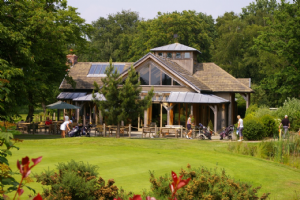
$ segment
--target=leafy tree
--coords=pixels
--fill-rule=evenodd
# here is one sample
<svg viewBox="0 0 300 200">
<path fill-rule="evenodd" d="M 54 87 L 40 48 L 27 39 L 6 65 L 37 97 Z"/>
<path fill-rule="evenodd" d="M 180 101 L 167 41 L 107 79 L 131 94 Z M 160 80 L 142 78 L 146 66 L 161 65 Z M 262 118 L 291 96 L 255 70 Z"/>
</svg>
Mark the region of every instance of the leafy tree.
<svg viewBox="0 0 300 200">
<path fill-rule="evenodd" d="M 283 1 L 281 2 L 279 10 L 275 11 L 274 16 L 274 20 L 268 20 L 269 28 L 262 32 L 260 36 L 255 41 L 256 46 L 261 50 L 261 54 L 266 52 L 281 59 L 282 61 L 271 74 L 262 81 L 261 87 L 265 90 L 273 105 L 281 104 L 289 97 L 295 97 L 299 98 L 300 92 L 299 93 L 300 71 L 300 31 L 300 2 L 297 0 L 290 4 Z"/>
<path fill-rule="evenodd" d="M 10 95 L 11 100 L 16 102 L 20 105 L 28 105 L 29 111 L 27 120 L 32 118 L 35 106 L 53 96 L 53 92 L 52 88 L 58 87 L 61 82 L 66 76 L 68 68 L 66 64 L 66 59 L 67 49 L 71 46 L 79 47 L 84 45 L 87 40 L 83 37 L 89 33 L 91 26 L 85 24 L 83 19 L 79 17 L 74 7 L 67 7 L 66 0 L 56 0 L 48 1 L 44 0 L 38 1 L 20 1 L 13 0 L 9 1 L 0 1 L 0 59 L 4 60 L 7 67 L 3 73 L 7 75 L 7 72 L 17 69 L 22 71 L 23 76 L 11 76 L 9 88 L 11 92 Z"/>
<path fill-rule="evenodd" d="M 210 15 L 206 15 L 202 13 L 198 13 L 195 11 L 190 11 L 176 12 L 169 13 L 158 13 L 157 18 L 145 21 L 141 21 L 138 25 L 138 33 L 135 37 L 132 45 L 129 52 L 131 61 L 135 61 L 148 52 L 152 48 L 169 44 L 176 42 L 189 46 L 196 48 L 202 52 L 198 59 L 200 62 L 209 61 L 211 60 L 211 49 L 213 44 L 213 40 L 216 36 L 214 25 L 214 20 Z M 174 38 L 174 34 L 178 34 L 178 38 Z"/>
<path fill-rule="evenodd" d="M 215 49 L 213 57 L 214 61 L 227 71 L 236 77 L 241 78 L 251 78 L 253 83 L 258 83 L 270 73 L 274 68 L 275 63 L 280 63 L 279 59 L 270 54 L 259 54 L 259 49 L 253 47 L 255 43 L 253 39 L 259 36 L 261 31 L 265 30 L 267 26 L 266 18 L 273 19 L 273 16 L 278 7 L 276 0 L 257 0 L 241 10 L 243 12 L 239 15 L 234 14 L 233 12 L 227 13 L 217 19 L 216 28 L 218 32 L 218 38 L 214 41 Z"/>
<path fill-rule="evenodd" d="M 98 61 L 107 62 L 111 57 L 113 61 L 128 61 L 128 51 L 136 32 L 136 28 L 139 21 L 139 17 L 138 13 L 133 11 L 127 10 L 123 10 L 114 14 L 110 14 L 107 18 L 101 17 L 97 20 L 92 22 L 94 29 L 91 35 L 91 43 L 89 43 L 88 49 L 84 54 L 79 54 L 79 61 Z"/>
<path fill-rule="evenodd" d="M 128 76 L 124 82 L 123 86 L 121 86 L 123 79 L 119 78 L 119 74 L 112 64 L 112 60 L 110 60 L 110 65 L 106 69 L 105 73 L 106 77 L 102 79 L 103 86 L 101 88 L 95 81 L 94 84 L 93 99 L 105 117 L 105 121 L 109 124 L 117 124 L 117 133 L 116 137 L 119 137 L 120 129 L 120 125 L 121 121 L 128 121 L 135 119 L 138 115 L 142 115 L 144 110 L 151 106 L 153 94 L 153 87 L 143 99 L 138 99 L 141 91 L 138 75 L 132 65 L 128 72 Z M 98 93 L 103 94 L 107 101 L 99 101 L 96 97 L 95 92 L 100 92 Z"/>
</svg>

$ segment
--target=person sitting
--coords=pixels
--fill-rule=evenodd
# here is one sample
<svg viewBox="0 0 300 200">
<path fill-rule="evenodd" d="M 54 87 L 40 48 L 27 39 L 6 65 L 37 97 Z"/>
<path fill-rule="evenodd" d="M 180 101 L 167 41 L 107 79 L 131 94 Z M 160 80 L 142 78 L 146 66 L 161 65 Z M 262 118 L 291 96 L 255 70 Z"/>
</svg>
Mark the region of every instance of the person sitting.
<svg viewBox="0 0 300 200">
<path fill-rule="evenodd" d="M 48 119 L 50 118 L 48 116 L 46 119 L 45 125 L 49 125 L 52 124 L 52 120 Z"/>
<path fill-rule="evenodd" d="M 52 132 L 53 128 L 52 124 L 52 120 L 49 119 L 49 117 L 47 117 L 45 123 L 46 126 L 50 126 L 49 127 L 49 133 Z M 45 127 L 45 132 L 46 130 L 46 128 L 48 127 Z"/>
</svg>

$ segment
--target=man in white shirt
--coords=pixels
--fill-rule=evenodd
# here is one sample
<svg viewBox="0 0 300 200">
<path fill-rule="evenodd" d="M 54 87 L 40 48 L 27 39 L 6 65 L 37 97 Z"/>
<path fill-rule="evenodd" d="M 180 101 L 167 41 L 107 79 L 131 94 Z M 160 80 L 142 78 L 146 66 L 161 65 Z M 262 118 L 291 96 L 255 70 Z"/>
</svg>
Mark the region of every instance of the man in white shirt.
<svg viewBox="0 0 300 200">
<path fill-rule="evenodd" d="M 244 127 L 243 124 L 243 120 L 240 116 L 239 114 L 237 117 L 238 121 L 238 125 L 237 129 L 239 130 L 239 134 L 240 138 L 238 141 L 243 141 L 243 137 L 242 132 Z"/>
<path fill-rule="evenodd" d="M 62 123 L 60 127 L 61 133 L 62 138 L 65 138 L 66 129 L 68 133 L 69 130 L 70 132 L 69 124 L 72 123 L 72 120 L 68 120 L 70 121 L 66 121 Z"/>
</svg>

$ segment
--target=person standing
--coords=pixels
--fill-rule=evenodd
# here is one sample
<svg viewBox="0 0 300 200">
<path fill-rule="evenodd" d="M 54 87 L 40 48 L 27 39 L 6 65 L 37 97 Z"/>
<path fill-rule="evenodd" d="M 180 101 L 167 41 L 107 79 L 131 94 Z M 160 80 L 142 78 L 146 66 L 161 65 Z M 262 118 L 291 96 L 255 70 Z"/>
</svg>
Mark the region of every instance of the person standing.
<svg viewBox="0 0 300 200">
<path fill-rule="evenodd" d="M 284 133 L 283 138 L 285 138 L 287 132 L 290 127 L 290 122 L 287 115 L 285 115 L 285 117 L 281 122 L 279 126 L 279 130 L 282 124 L 283 125 Z"/>
<path fill-rule="evenodd" d="M 72 123 L 72 120 L 68 121 L 66 121 L 62 123 L 60 127 L 61 133 L 62 138 L 65 138 L 66 129 L 68 131 L 66 132 L 70 131 L 69 124 Z"/>
<path fill-rule="evenodd" d="M 191 137 L 192 133 L 192 126 L 191 128 L 192 124 L 192 114 L 190 114 L 188 119 L 187 122 L 187 128 L 189 132 L 188 132 L 186 136 L 188 140 L 189 139 L 194 139 Z"/>
<path fill-rule="evenodd" d="M 243 136 L 242 132 L 244 128 L 243 124 L 243 120 L 240 116 L 240 115 L 237 116 L 238 122 L 238 127 L 237 128 L 239 133 L 240 139 L 237 141 L 243 141 Z"/>
<path fill-rule="evenodd" d="M 76 120 L 76 118 L 74 112 L 71 117 L 71 119 L 74 123 Z"/>
<path fill-rule="evenodd" d="M 65 121 L 69 121 L 69 117 L 67 113 L 65 113 L 64 120 Z"/>
</svg>

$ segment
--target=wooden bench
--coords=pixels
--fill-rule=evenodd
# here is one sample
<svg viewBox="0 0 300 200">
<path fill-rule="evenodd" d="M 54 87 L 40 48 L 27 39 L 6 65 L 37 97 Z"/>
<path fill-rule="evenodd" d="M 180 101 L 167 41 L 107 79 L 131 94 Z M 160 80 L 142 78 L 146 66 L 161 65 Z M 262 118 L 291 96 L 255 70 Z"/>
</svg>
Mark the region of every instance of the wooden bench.
<svg viewBox="0 0 300 200">
<path fill-rule="evenodd" d="M 153 134 L 156 134 L 155 131 L 156 128 L 154 127 L 143 127 L 142 130 L 142 137 L 146 137 L 147 134 L 149 134 L 149 138 L 151 133 L 153 138 Z"/>
<path fill-rule="evenodd" d="M 181 133 L 182 126 L 180 125 L 166 125 L 166 126 L 161 128 L 161 134 L 164 138 L 167 134 L 168 135 L 174 134 L 177 139 L 178 137 L 178 135 L 183 133 Z"/>
</svg>

